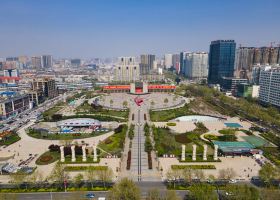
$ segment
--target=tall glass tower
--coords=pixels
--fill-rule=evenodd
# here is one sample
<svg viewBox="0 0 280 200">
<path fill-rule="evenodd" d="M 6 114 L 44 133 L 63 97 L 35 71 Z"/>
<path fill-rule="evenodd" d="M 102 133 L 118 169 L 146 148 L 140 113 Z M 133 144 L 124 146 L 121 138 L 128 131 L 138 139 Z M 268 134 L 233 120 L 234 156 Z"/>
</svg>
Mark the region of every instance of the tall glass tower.
<svg viewBox="0 0 280 200">
<path fill-rule="evenodd" d="M 221 78 L 224 77 L 233 77 L 234 75 L 234 64 L 235 56 L 236 44 L 234 40 L 218 40 L 216 41 L 212 41 L 210 46 L 209 59 L 209 67 L 208 82 L 212 84 L 215 84 L 220 83 Z"/>
</svg>

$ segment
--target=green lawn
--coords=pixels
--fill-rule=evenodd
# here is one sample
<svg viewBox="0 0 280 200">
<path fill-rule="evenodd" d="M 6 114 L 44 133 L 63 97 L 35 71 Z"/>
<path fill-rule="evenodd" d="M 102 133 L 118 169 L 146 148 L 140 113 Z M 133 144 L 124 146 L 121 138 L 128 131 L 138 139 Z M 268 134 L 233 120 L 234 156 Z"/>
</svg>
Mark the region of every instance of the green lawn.
<svg viewBox="0 0 280 200">
<path fill-rule="evenodd" d="M 129 129 L 125 123 L 124 125 L 122 125 L 121 131 L 116 133 L 113 135 L 109 137 L 103 141 L 99 143 L 98 147 L 107 152 L 113 155 L 117 155 L 120 156 L 122 151 L 123 151 L 124 144 L 127 130 Z M 101 151 L 100 157 L 105 156 L 107 154 Z"/>
<path fill-rule="evenodd" d="M 6 145 L 7 146 L 12 144 L 20 140 L 21 139 L 19 135 L 18 137 L 18 134 L 14 133 L 12 133 L 12 135 L 0 141 L 0 146 Z"/>
<path fill-rule="evenodd" d="M 163 121 L 168 121 L 175 118 L 187 115 L 191 115 L 194 114 L 191 110 L 190 112 L 189 106 L 186 104 L 184 107 L 175 109 L 160 111 L 154 111 L 150 110 L 150 117 L 151 121 L 156 121 L 154 122 Z"/>
</svg>

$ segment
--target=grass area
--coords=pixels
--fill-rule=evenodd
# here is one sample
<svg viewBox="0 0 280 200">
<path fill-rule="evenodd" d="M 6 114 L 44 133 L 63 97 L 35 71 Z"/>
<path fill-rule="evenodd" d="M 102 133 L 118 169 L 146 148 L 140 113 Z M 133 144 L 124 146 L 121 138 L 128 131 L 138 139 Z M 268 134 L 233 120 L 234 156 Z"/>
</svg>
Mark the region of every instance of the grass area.
<svg viewBox="0 0 280 200">
<path fill-rule="evenodd" d="M 276 165 L 279 167 L 280 167 L 280 155 L 279 146 L 278 148 L 276 147 L 260 147 L 261 151 L 262 149 L 264 153 L 264 156 L 270 160 Z"/>
<path fill-rule="evenodd" d="M 61 101 L 59 102 L 51 108 L 42 113 L 43 117 L 43 118 L 45 121 L 49 121 L 52 120 L 52 116 L 57 112 L 62 109 L 63 106 L 65 106 L 65 103 Z"/>
<path fill-rule="evenodd" d="M 129 110 L 127 109 L 122 111 L 112 110 L 104 109 L 100 106 L 93 106 L 88 103 L 88 101 L 86 101 L 76 109 L 77 114 L 95 114 L 104 115 L 120 117 L 127 119 L 128 118 Z"/>
<path fill-rule="evenodd" d="M 48 151 L 46 152 L 41 155 L 40 156 L 36 161 L 35 163 L 38 165 L 47 165 L 56 161 L 60 159 L 60 153 L 58 152 Z"/>
<path fill-rule="evenodd" d="M 180 108 L 173 109 L 160 111 L 154 111 L 150 110 L 150 117 L 151 121 L 156 121 L 154 122 L 163 121 L 168 121 L 175 118 L 187 115 L 191 115 L 194 114 L 189 108 L 188 104 L 187 103 L 184 107 Z"/>
<path fill-rule="evenodd" d="M 106 170 L 109 168 L 106 166 L 67 166 L 63 169 L 65 169 L 65 171 L 85 171 L 89 169 L 96 170 Z"/>
<path fill-rule="evenodd" d="M 25 189 L 19 188 L 1 189 L 0 188 L 0 193 L 18 193 L 43 192 L 64 192 L 64 188 L 52 187 L 54 188 L 23 188 Z M 73 187 L 69 187 L 68 186 L 67 191 L 106 191 L 110 189 L 110 187 L 105 187 L 107 188 L 101 187 L 85 187 L 77 188 Z M 16 197 L 18 195 L 16 194 L 12 195 Z M 7 200 L 9 198 L 10 196 L 7 196 Z M 4 199 L 6 199 L 5 197 Z"/>
<path fill-rule="evenodd" d="M 70 155 L 65 156 L 65 162 L 59 162 L 62 164 L 75 164 L 90 163 L 94 164 L 92 163 L 99 163 L 100 161 L 99 157 L 97 161 L 98 162 L 93 162 L 93 156 L 91 156 L 87 155 L 87 160 L 85 161 L 82 160 L 82 155 L 77 155 L 76 153 L 76 161 L 74 162 L 72 162 L 72 156 Z"/>
<path fill-rule="evenodd" d="M 50 134 L 52 133 L 42 133 L 38 131 L 33 129 L 29 129 L 27 132 L 27 134 L 31 137 L 33 137 L 39 139 L 56 140 L 65 140 L 82 139 L 84 138 L 95 137 L 109 132 L 102 132 L 94 131 L 91 133 L 56 133 Z"/>
<path fill-rule="evenodd" d="M 7 146 L 12 144 L 20 140 L 22 138 L 19 136 L 17 135 L 19 134 L 13 133 L 9 136 L 4 138 L 0 141 L 0 146 L 6 145 Z"/>
<path fill-rule="evenodd" d="M 129 127 L 125 124 L 119 126 L 118 130 L 115 130 L 115 134 L 107 138 L 103 141 L 99 143 L 98 147 L 107 152 L 113 155 L 115 155 L 120 156 L 124 146 L 126 134 L 128 128 Z M 101 157 L 106 155 L 107 154 L 101 151 L 100 157 L 101 155 Z"/>
<path fill-rule="evenodd" d="M 215 165 L 171 165 L 171 169 L 175 170 L 182 169 L 216 169 Z"/>
</svg>

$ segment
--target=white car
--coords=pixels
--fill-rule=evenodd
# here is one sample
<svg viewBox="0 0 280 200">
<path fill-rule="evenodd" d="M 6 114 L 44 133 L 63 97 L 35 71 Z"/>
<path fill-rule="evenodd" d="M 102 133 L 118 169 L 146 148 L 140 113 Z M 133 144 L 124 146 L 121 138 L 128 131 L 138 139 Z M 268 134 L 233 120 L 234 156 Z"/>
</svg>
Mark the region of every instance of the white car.
<svg viewBox="0 0 280 200">
<path fill-rule="evenodd" d="M 236 181 L 238 180 L 233 179 L 232 179 L 228 182 L 233 184 L 238 182 Z"/>
</svg>

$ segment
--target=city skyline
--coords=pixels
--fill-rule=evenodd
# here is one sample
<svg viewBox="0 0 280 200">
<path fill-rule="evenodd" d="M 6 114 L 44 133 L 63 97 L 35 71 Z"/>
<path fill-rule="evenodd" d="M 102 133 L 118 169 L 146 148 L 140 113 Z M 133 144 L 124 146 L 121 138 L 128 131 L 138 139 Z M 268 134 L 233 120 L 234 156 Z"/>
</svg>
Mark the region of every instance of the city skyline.
<svg viewBox="0 0 280 200">
<path fill-rule="evenodd" d="M 280 43 L 279 34 L 279 27 L 273 25 L 279 19 L 280 15 L 277 9 L 280 5 L 280 1 L 264 1 L 260 0 L 254 1 L 218 1 L 214 2 L 202 1 L 160 1 L 156 0 L 152 2 L 146 0 L 142 1 L 85 1 L 80 2 L 74 1 L 31 1 L 27 3 L 22 1 L 2 1 L 0 17 L 1 26 L 0 39 L 0 57 L 26 55 L 30 56 L 34 55 L 49 54 L 58 57 L 78 57 L 82 58 L 132 56 L 143 54 L 150 54 L 161 55 L 183 51 L 202 51 L 209 52 L 209 46 L 211 41 L 219 39 L 235 39 L 237 46 L 269 46 L 270 42 Z"/>
</svg>

